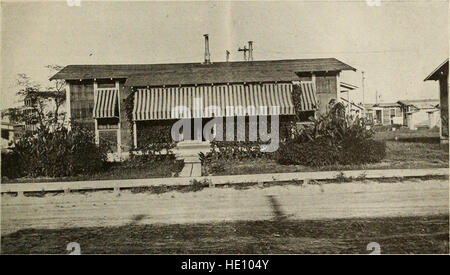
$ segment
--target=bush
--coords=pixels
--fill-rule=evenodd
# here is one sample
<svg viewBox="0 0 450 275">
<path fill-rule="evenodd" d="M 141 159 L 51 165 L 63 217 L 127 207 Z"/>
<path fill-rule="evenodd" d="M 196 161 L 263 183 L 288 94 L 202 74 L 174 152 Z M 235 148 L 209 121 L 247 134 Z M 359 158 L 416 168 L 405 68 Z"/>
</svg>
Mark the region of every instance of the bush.
<svg viewBox="0 0 450 275">
<path fill-rule="evenodd" d="M 202 169 L 202 175 L 207 175 L 214 174 L 225 171 L 225 160 L 220 158 L 218 154 L 215 154 L 211 152 L 204 154 L 202 151 L 199 155 L 201 163 Z"/>
<path fill-rule="evenodd" d="M 382 160 L 385 156 L 386 146 L 384 142 L 378 142 L 373 139 L 374 131 L 366 129 L 366 124 L 363 119 L 346 116 L 344 107 L 338 103 L 332 106 L 327 114 L 321 116 L 317 119 L 313 119 L 313 125 L 302 125 L 301 128 L 295 129 L 294 137 L 280 144 L 280 148 L 276 154 L 276 159 L 279 164 L 292 164 L 316 167 L 338 164 L 364 164 L 378 162 Z"/>
<path fill-rule="evenodd" d="M 11 178 L 22 176 L 37 177 L 41 176 L 50 177 L 56 177 L 73 176 L 81 174 L 91 174 L 102 170 L 106 161 L 109 149 L 109 145 L 105 143 L 99 147 L 95 143 L 95 137 L 93 132 L 82 127 L 74 125 L 70 131 L 63 127 L 58 127 L 52 130 L 45 128 L 40 129 L 35 132 L 26 133 L 15 145 L 2 162 L 2 175 Z M 10 167 L 18 167 L 19 171 L 15 171 Z"/>
<path fill-rule="evenodd" d="M 3 177 L 12 178 L 16 178 L 24 176 L 24 170 L 23 166 L 20 161 L 18 154 L 16 154 L 12 152 L 2 152 L 1 155 L 1 176 Z"/>
<path fill-rule="evenodd" d="M 277 162 L 284 165 L 302 165 L 314 167 L 317 167 L 335 164 L 339 161 L 339 150 L 328 141 L 325 139 L 317 139 L 317 140 L 306 142 L 302 142 L 300 143 L 294 140 L 289 141 L 281 144 L 279 149 L 276 154 Z"/>
<path fill-rule="evenodd" d="M 385 142 L 377 141 L 370 139 L 366 140 L 354 141 L 346 141 L 343 145 L 339 159 L 339 163 L 344 165 L 359 164 L 364 164 L 380 162 L 384 158 L 386 154 L 386 146 Z"/>
<path fill-rule="evenodd" d="M 174 142 L 171 136 L 171 125 L 151 125 L 151 124 L 146 127 L 142 127 L 138 131 L 137 138 L 138 136 L 138 146 L 137 151 L 140 151 L 142 155 L 139 156 L 138 159 L 143 162 L 160 160 L 164 159 L 173 155 L 172 149 L 176 146 L 176 142 Z"/>
</svg>

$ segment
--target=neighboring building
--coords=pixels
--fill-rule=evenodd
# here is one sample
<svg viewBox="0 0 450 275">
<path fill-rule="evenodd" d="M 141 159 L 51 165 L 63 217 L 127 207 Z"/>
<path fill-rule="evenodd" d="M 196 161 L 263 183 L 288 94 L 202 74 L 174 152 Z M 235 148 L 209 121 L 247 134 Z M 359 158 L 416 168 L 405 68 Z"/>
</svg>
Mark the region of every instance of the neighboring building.
<svg viewBox="0 0 450 275">
<path fill-rule="evenodd" d="M 362 117 L 365 111 L 364 106 L 359 104 L 354 103 L 353 101 L 349 101 L 346 99 L 342 97 L 341 98 L 341 102 L 345 108 L 346 112 L 346 114 L 350 115 L 354 117 Z"/>
<path fill-rule="evenodd" d="M 369 122 L 375 125 L 403 125 L 403 115 L 400 104 L 396 103 L 378 103 L 374 104 L 364 104 L 365 110 L 365 115 Z"/>
<path fill-rule="evenodd" d="M 449 59 L 448 59 L 439 66 L 428 76 L 423 80 L 425 81 L 432 80 L 439 81 L 440 93 L 440 104 L 439 102 L 440 109 L 441 125 L 440 129 L 441 143 L 445 143 L 448 144 L 449 131 L 448 114 L 448 88 L 449 82 L 448 84 L 449 66 Z"/>
<path fill-rule="evenodd" d="M 351 92 L 358 88 L 357 86 L 344 82 L 340 82 L 340 102 L 343 104 L 344 108 L 345 106 L 346 114 L 351 115 L 355 117 L 361 117 L 364 112 L 364 107 L 362 104 L 358 104 L 350 100 L 350 92 Z"/>
<path fill-rule="evenodd" d="M 221 62 L 211 63 L 207 58 L 204 63 L 189 63 L 134 65 L 68 65 L 50 79 L 62 79 L 66 80 L 68 119 L 82 123 L 95 130 L 97 140 L 106 139 L 117 144 L 117 154 L 138 146 L 137 133 L 145 128 L 150 128 L 154 125 L 172 125 L 182 117 L 172 112 L 174 106 L 185 105 L 192 113 L 184 118 L 191 119 L 202 119 L 203 125 L 215 116 L 224 117 L 230 115 L 225 113 L 226 106 L 254 106 L 258 109 L 255 114 L 243 113 L 231 114 L 235 117 L 264 114 L 259 111 L 260 106 L 279 106 L 280 120 L 293 118 L 295 114 L 291 96 L 292 90 L 298 87 L 302 92 L 301 116 L 307 119 L 316 112 L 325 112 L 330 101 L 337 100 L 340 93 L 339 76 L 342 70 L 355 70 L 354 68 L 334 58 L 320 59 L 271 60 L 265 61 Z M 218 106 L 222 109 L 221 113 L 198 112 L 194 107 L 194 98 L 201 98 L 203 107 Z M 134 105 L 131 115 L 131 121 L 128 121 L 125 103 L 129 96 L 134 97 Z M 196 138 L 198 133 L 193 133 L 193 136 L 184 139 Z"/>
<path fill-rule="evenodd" d="M 12 146 L 14 146 L 15 141 L 22 135 L 24 128 L 24 124 L 13 121 L 9 115 L 10 109 L 5 109 L 7 110 L 2 110 L 1 115 L 1 151 L 5 151 Z"/>
<path fill-rule="evenodd" d="M 401 107 L 403 115 L 403 125 L 407 127 L 412 130 L 415 130 L 419 128 L 428 128 L 439 127 L 440 119 L 440 110 L 435 106 L 439 104 L 439 100 L 429 99 L 423 100 L 401 100 L 397 102 Z"/>
</svg>

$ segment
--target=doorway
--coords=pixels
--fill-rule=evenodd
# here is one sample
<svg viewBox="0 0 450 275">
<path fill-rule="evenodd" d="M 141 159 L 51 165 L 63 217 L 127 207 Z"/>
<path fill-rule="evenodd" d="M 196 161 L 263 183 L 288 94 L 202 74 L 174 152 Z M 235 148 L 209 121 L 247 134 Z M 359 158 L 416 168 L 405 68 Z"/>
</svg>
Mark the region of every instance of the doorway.
<svg viewBox="0 0 450 275">
<path fill-rule="evenodd" d="M 382 124 L 382 110 L 376 110 L 376 118 L 377 124 Z"/>
</svg>

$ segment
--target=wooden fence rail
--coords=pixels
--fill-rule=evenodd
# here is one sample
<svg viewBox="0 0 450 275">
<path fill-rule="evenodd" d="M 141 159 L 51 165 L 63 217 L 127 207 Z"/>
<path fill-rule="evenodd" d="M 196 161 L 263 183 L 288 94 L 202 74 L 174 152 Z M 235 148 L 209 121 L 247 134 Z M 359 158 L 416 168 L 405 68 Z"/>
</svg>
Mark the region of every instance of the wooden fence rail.
<svg viewBox="0 0 450 275">
<path fill-rule="evenodd" d="M 399 169 L 365 170 L 332 171 L 310 172 L 282 173 L 264 174 L 242 175 L 212 176 L 185 178 L 161 178 L 139 179 L 113 180 L 80 181 L 66 182 L 28 183 L 19 183 L 1 184 L 1 193 L 15 193 L 22 194 L 26 192 L 55 191 L 68 192 L 72 191 L 93 190 L 116 190 L 139 187 L 166 186 L 185 186 L 193 184 L 196 181 L 207 183 L 211 186 L 217 185 L 249 183 L 279 182 L 320 180 L 330 180 L 342 178 L 365 179 L 388 178 L 416 177 L 435 176 L 448 176 L 449 172 L 449 168 L 432 168 L 428 169 Z"/>
</svg>

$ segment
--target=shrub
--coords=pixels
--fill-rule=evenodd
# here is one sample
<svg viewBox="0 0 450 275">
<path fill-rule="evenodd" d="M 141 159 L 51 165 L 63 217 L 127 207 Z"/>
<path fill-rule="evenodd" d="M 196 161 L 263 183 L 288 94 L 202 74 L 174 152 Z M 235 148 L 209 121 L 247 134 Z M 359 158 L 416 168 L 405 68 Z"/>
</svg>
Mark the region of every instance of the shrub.
<svg viewBox="0 0 450 275">
<path fill-rule="evenodd" d="M 1 176 L 3 177 L 12 178 L 16 178 L 24 176 L 24 169 L 22 164 L 20 161 L 18 154 L 16 154 L 12 152 L 2 152 L 1 155 Z"/>
<path fill-rule="evenodd" d="M 56 127 L 56 129 L 41 128 L 35 132 L 26 133 L 15 145 L 4 161 L 2 161 L 2 170 L 7 171 L 1 175 L 13 178 L 20 176 L 40 177 L 38 176 L 55 177 L 72 176 L 82 174 L 91 174 L 102 170 L 107 158 L 107 154 L 110 149 L 108 144 L 104 143 L 100 146 L 95 145 L 95 137 L 93 132 L 82 127 L 74 125 L 70 131 L 63 127 Z M 16 166 L 23 170 L 21 173 L 7 170 L 12 166 Z"/>
<path fill-rule="evenodd" d="M 140 151 L 141 155 L 138 160 L 145 162 L 150 160 L 150 162 L 164 159 L 167 157 L 171 158 L 173 155 L 172 149 L 176 146 L 176 142 L 172 140 L 171 133 L 171 125 L 149 125 L 146 127 L 141 127 L 137 132 L 138 142 L 138 146 L 137 151 Z"/>
<path fill-rule="evenodd" d="M 218 154 L 214 154 L 211 152 L 209 152 L 205 154 L 201 152 L 199 155 L 201 163 L 202 169 L 202 175 L 207 175 L 214 174 L 225 171 L 225 160 L 220 158 Z"/>
<path fill-rule="evenodd" d="M 339 104 L 334 104 L 328 113 L 313 120 L 313 125 L 303 125 L 299 128 L 295 129 L 294 137 L 286 141 L 281 143 L 280 148 L 276 154 L 276 160 L 281 164 L 293 164 L 310 166 L 314 167 L 337 164 L 362 164 L 378 162 L 384 158 L 386 147 L 384 142 L 380 142 L 373 140 L 374 130 L 366 130 L 366 124 L 363 119 L 346 116 L 344 107 Z"/>
<path fill-rule="evenodd" d="M 299 142 L 295 140 L 291 140 L 285 143 L 280 144 L 280 147 L 276 154 L 276 158 L 278 163 L 285 165 L 302 165 L 314 167 L 317 167 L 335 164 L 335 163 L 339 161 L 339 151 L 337 147 L 333 146 L 329 140 L 323 139 L 317 139 L 317 140 L 305 142 Z"/>
<path fill-rule="evenodd" d="M 386 146 L 385 142 L 372 140 L 371 138 L 366 140 L 354 141 L 348 141 L 344 142 L 343 147 L 340 154 L 339 163 L 344 165 L 359 164 L 364 164 L 380 162 L 384 158 L 386 154 Z"/>
</svg>

